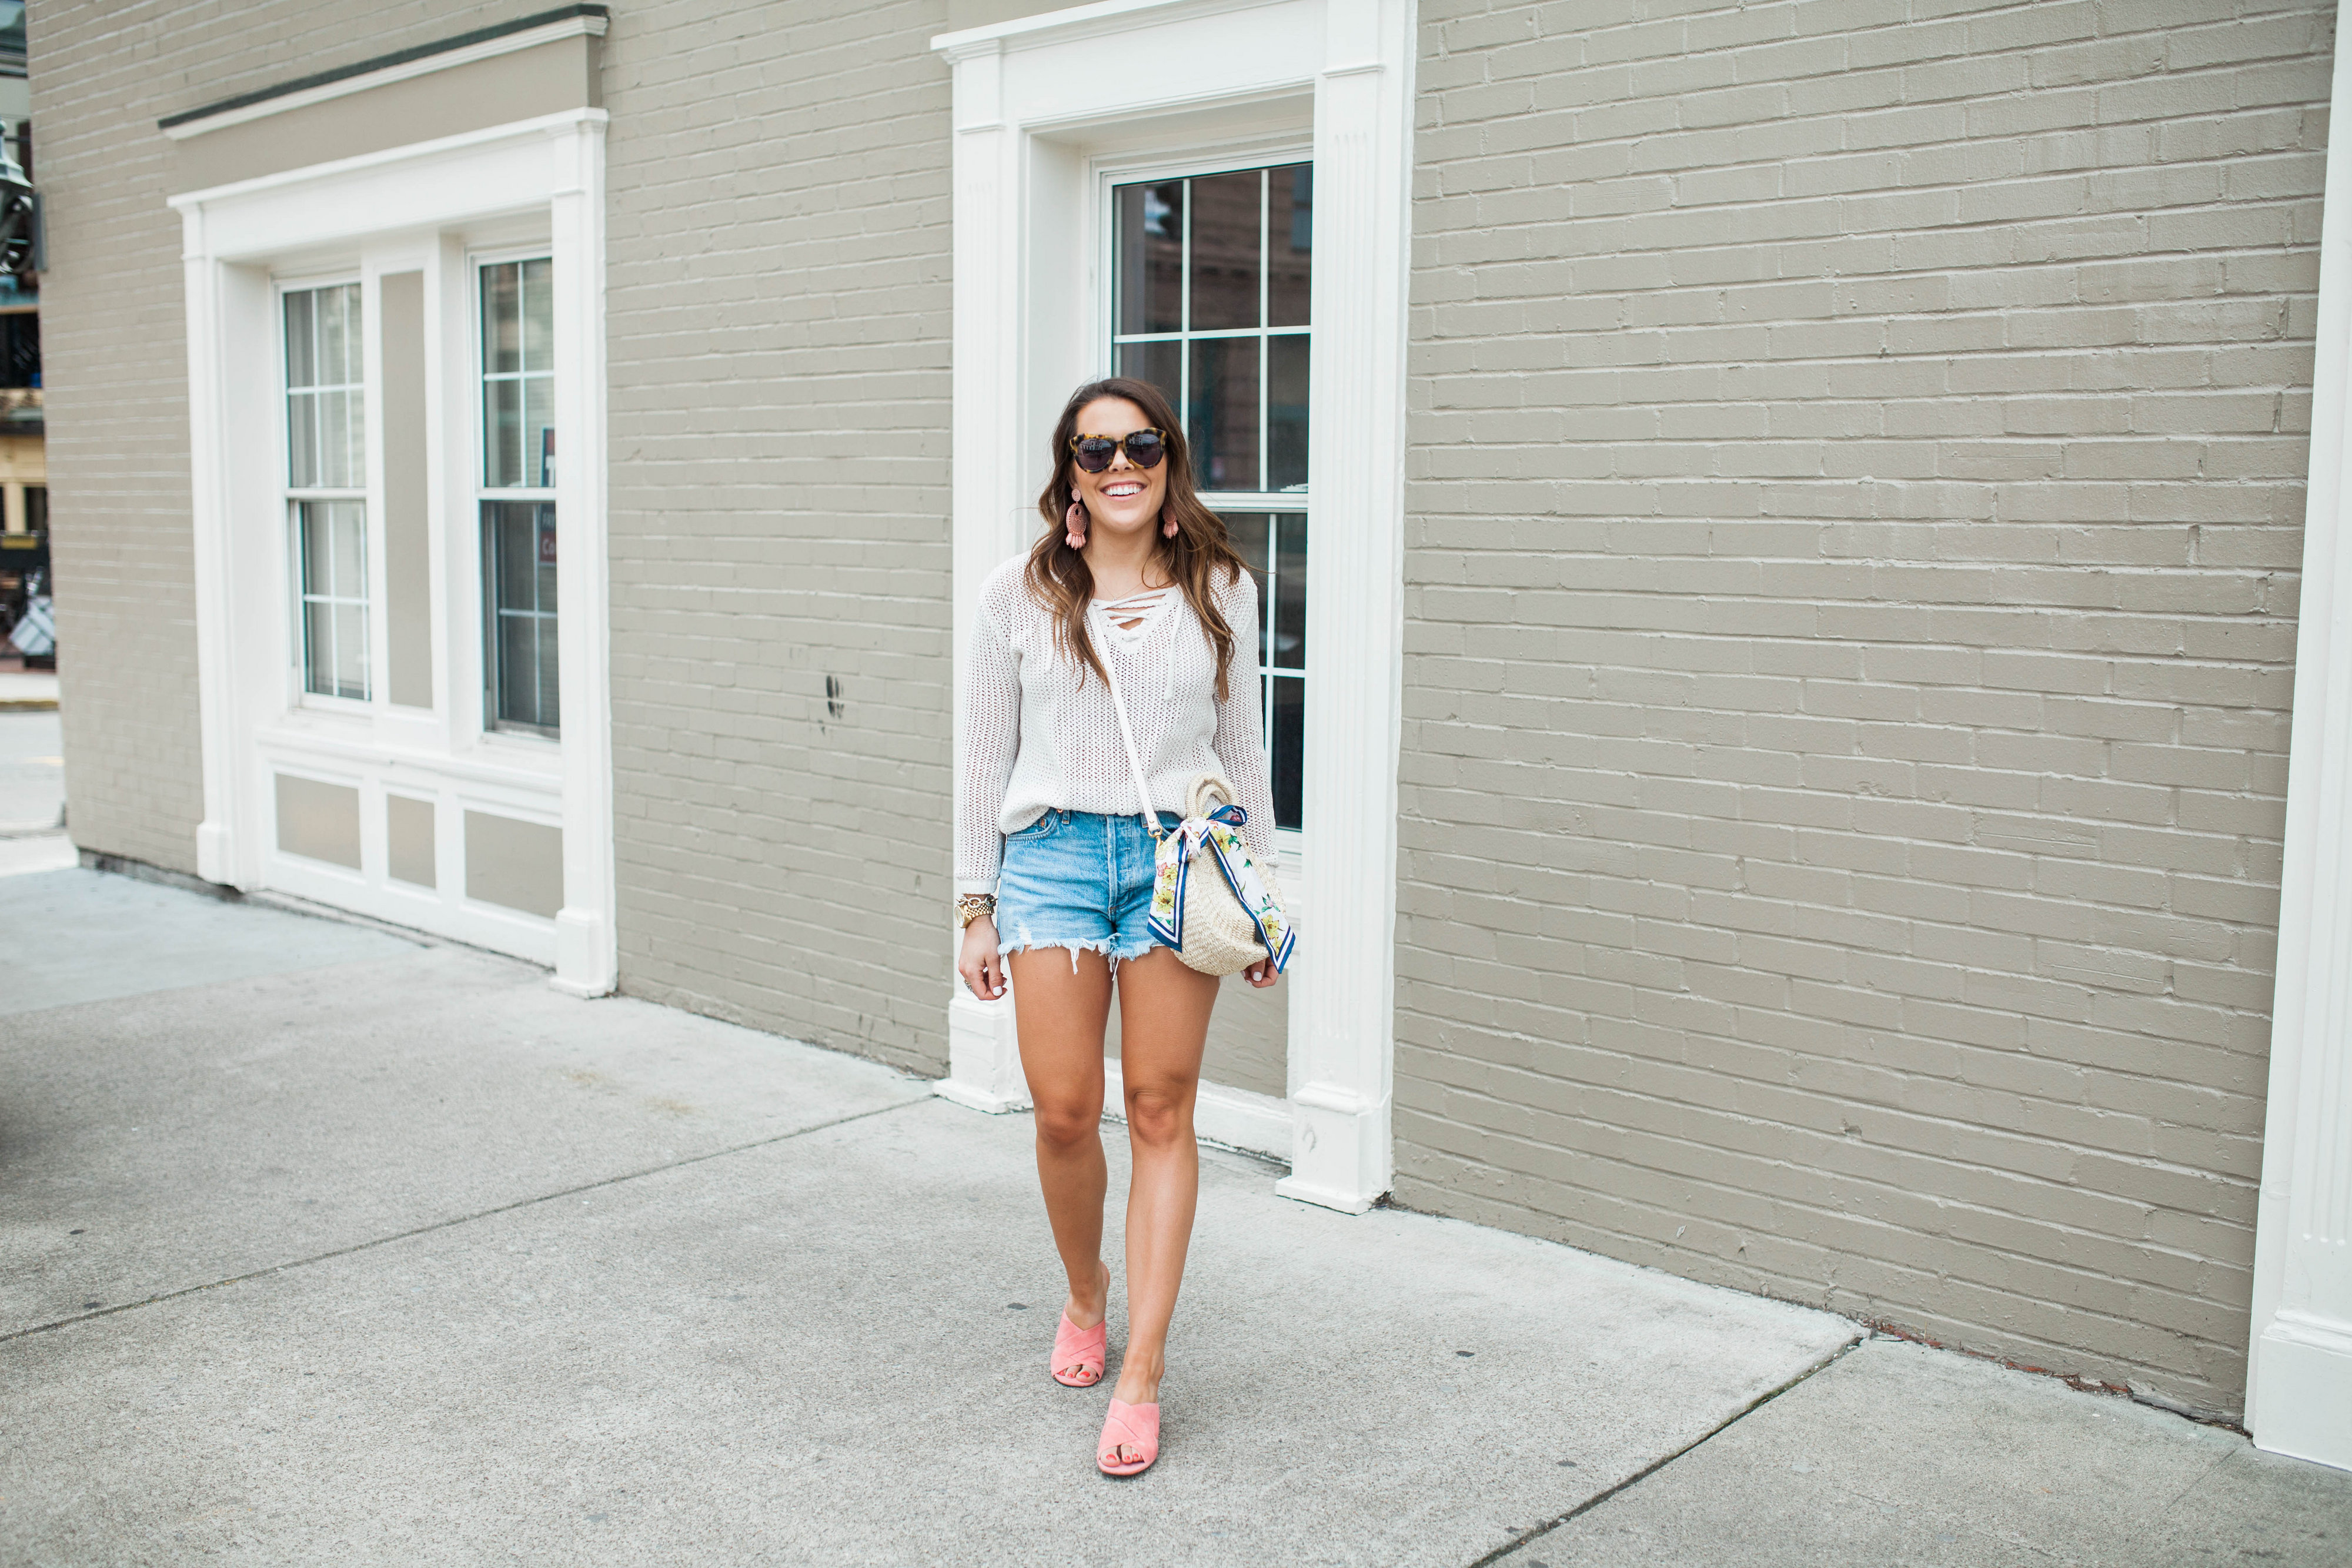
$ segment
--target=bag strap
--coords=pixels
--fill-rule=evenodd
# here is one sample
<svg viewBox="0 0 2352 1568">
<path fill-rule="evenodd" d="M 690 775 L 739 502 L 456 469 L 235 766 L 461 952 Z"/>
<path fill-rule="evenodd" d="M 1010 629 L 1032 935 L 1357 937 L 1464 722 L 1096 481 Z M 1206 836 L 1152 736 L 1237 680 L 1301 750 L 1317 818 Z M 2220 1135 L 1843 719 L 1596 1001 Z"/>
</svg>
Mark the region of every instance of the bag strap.
<svg viewBox="0 0 2352 1568">
<path fill-rule="evenodd" d="M 1123 702 L 1111 653 L 1095 636 L 1094 616 L 1100 612 L 1089 604 L 1087 622 L 1089 638 L 1101 662 L 1133 779 L 1137 788 L 1142 821 L 1151 837 L 1158 841 L 1163 835 L 1150 800 L 1148 783 Z"/>
</svg>

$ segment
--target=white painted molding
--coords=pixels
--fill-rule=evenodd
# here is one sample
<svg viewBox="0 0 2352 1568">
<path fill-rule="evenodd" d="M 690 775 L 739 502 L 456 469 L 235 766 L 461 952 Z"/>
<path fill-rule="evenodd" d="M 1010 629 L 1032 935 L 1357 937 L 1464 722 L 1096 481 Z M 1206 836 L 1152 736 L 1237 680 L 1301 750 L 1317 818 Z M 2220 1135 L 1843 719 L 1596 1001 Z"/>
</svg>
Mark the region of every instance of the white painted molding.
<svg viewBox="0 0 2352 1568">
<path fill-rule="evenodd" d="M 960 1104 L 992 1114 L 1028 1109 L 1032 1103 L 1018 1052 L 1013 1002 L 1008 998 L 983 1003 L 958 982 L 959 992 L 950 1008 L 950 1071 L 947 1077 L 935 1082 L 935 1093 Z"/>
<path fill-rule="evenodd" d="M 1349 672 L 1345 685 L 1327 680 L 1307 705 L 1304 793 L 1306 853 L 1318 923 L 1305 930 L 1290 1010 L 1291 1099 L 1296 1111 L 1292 1173 L 1276 1190 L 1303 1200 L 1360 1213 L 1391 1187 L 1397 786 L 1402 695 L 1404 399 L 1413 39 L 1412 6 L 1371 0 L 1328 0 L 1322 74 L 1316 88 L 1316 248 L 1309 480 L 1317 514 L 1349 528 L 1348 548 L 1331 549 L 1332 527 L 1320 526 L 1307 562 L 1315 669 Z"/>
<path fill-rule="evenodd" d="M 581 134 L 560 144 L 562 159 L 550 200 L 554 277 L 556 465 L 560 718 L 562 735 L 564 904 L 557 915 L 554 987 L 575 996 L 605 996 L 617 987 L 617 933 L 610 686 L 610 556 L 607 506 L 604 136 Z"/>
<path fill-rule="evenodd" d="M 1375 1203 L 1390 1184 L 1396 777 L 1402 655 L 1402 430 L 1413 16 L 1410 0 L 1109 0 L 935 38 L 954 73 L 953 654 L 961 672 L 980 584 L 1038 528 L 1032 501 L 1045 475 L 1044 439 L 1067 390 L 1098 371 L 1087 313 L 1096 296 L 1090 156 L 1184 155 L 1221 141 L 1311 129 L 1317 183 L 1311 457 L 1318 545 L 1309 564 L 1317 668 L 1350 673 L 1315 685 L 1307 717 L 1304 903 L 1316 911 L 1288 978 L 1292 1094 L 1286 1142 L 1268 1148 L 1266 1101 L 1204 1084 L 1202 1095 L 1238 1145 L 1289 1155 L 1295 1169 L 1278 1191 L 1353 1213 Z M 950 1098 L 996 1107 L 1018 1079 L 1017 1043 L 1009 1021 L 983 1022 L 976 1000 L 951 1000 Z"/>
<path fill-rule="evenodd" d="M 2352 553 L 2346 547 L 2347 419 L 2352 419 L 2352 114 L 2332 115 L 2323 222 L 2313 419 L 2290 757 L 2279 947 L 2253 1281 L 2246 1423 L 2258 1448 L 2352 1469 Z M 2352 106 L 2352 50 L 2336 51 L 2331 101 Z"/>
<path fill-rule="evenodd" d="M 604 37 L 609 28 L 606 17 L 582 15 L 473 43 L 163 127 L 163 135 L 175 141 L 364 92 L 382 87 L 576 37 Z"/>
<path fill-rule="evenodd" d="M 578 110 L 172 197 L 184 226 L 205 816 L 195 839 L 201 874 L 245 888 L 275 887 L 362 914 L 445 934 L 554 967 L 554 985 L 580 996 L 610 992 L 617 977 L 609 686 L 609 557 L 605 490 L 604 110 Z M 287 557 L 275 268 L 296 256 L 311 270 L 320 256 L 349 257 L 334 277 L 358 277 L 370 292 L 386 270 L 423 270 L 427 297 L 428 492 L 431 496 L 436 696 L 432 710 L 394 708 L 380 688 L 368 702 L 304 703 L 291 689 Z M 476 426 L 466 235 L 484 221 L 554 257 L 562 742 L 482 733 L 479 663 L 470 643 L 479 623 L 470 474 Z M 468 809 L 562 828 L 564 896 L 553 920 L 465 897 L 460 838 Z M 279 770 L 347 781 L 362 795 L 362 869 L 355 873 L 277 852 L 271 775 Z M 436 799 L 437 890 L 411 887 L 387 876 L 380 822 L 388 789 Z M 381 465 L 372 413 L 370 473 Z"/>
</svg>

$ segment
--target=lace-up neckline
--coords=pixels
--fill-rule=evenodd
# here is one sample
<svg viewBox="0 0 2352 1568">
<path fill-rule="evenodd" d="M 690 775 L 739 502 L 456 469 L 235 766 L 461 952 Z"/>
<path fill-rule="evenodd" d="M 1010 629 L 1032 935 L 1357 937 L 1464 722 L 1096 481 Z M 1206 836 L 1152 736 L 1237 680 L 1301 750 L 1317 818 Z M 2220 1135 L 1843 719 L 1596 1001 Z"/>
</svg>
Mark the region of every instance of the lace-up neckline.
<svg viewBox="0 0 2352 1568">
<path fill-rule="evenodd" d="M 1095 599 L 1094 607 L 1103 617 L 1104 628 L 1115 646 L 1130 654 L 1141 644 L 1154 614 L 1175 591 L 1172 586 L 1147 591 L 1118 600 Z"/>
</svg>

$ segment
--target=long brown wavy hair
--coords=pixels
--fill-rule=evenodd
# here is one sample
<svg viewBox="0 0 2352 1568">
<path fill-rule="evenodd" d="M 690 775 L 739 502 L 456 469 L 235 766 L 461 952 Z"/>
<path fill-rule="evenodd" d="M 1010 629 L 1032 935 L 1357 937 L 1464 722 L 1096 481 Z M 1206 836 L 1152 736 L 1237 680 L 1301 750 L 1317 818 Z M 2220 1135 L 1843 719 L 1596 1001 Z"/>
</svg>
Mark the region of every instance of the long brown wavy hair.
<svg viewBox="0 0 2352 1568">
<path fill-rule="evenodd" d="M 1118 398 L 1138 406 L 1150 424 L 1164 432 L 1166 483 L 1162 517 L 1179 525 L 1174 538 L 1154 531 L 1154 561 L 1183 594 L 1213 642 L 1216 658 L 1218 702 L 1227 700 L 1235 635 L 1213 598 L 1217 588 L 1229 585 L 1248 568 L 1231 544 L 1224 521 L 1199 499 L 1181 423 L 1163 392 L 1148 382 L 1115 376 L 1086 383 L 1074 391 L 1054 429 L 1051 440 L 1054 472 L 1037 504 L 1049 527 L 1030 550 L 1024 575 L 1029 590 L 1055 618 L 1056 645 L 1085 668 L 1108 681 L 1085 625 L 1095 583 L 1085 556 L 1066 544 L 1065 517 L 1076 497 L 1071 477 L 1076 458 L 1070 445 L 1080 411 L 1097 399 Z"/>
</svg>

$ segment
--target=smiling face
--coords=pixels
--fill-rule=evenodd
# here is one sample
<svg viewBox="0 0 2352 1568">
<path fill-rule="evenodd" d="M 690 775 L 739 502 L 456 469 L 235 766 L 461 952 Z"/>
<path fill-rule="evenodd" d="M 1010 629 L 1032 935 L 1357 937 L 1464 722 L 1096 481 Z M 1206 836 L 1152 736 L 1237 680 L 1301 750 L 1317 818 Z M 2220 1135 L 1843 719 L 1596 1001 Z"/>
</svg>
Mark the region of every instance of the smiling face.
<svg viewBox="0 0 2352 1568">
<path fill-rule="evenodd" d="M 1156 528 L 1166 495 L 1168 459 L 1146 469 L 1136 466 L 1122 448 L 1115 453 L 1108 467 L 1099 474 L 1089 474 L 1072 462 L 1068 469 L 1073 493 L 1084 505 L 1095 526 L 1122 534 Z M 1106 398 L 1088 402 L 1077 414 L 1075 433 L 1082 436 L 1101 436 L 1118 440 L 1137 430 L 1153 427 L 1142 410 L 1124 398 Z"/>
</svg>

